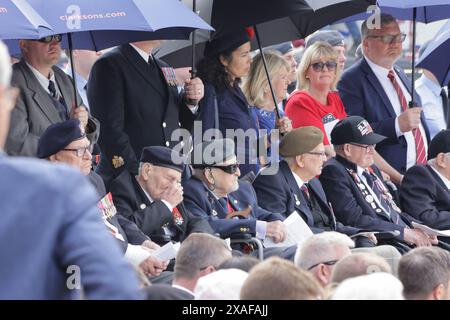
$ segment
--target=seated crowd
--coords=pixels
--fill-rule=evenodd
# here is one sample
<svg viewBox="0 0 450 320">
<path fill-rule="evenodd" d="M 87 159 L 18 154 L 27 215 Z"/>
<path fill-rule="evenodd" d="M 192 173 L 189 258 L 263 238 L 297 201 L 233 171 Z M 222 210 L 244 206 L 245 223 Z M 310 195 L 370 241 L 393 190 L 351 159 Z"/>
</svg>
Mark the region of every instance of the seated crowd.
<svg viewBox="0 0 450 320">
<path fill-rule="evenodd" d="M 72 91 L 71 79 L 55 66 L 56 61 L 35 58 L 48 47 L 60 48 L 60 39 L 54 36 L 50 42 L 20 40 L 23 59 L 11 68 L 6 48 L 0 41 L 0 173 L 2 177 L 0 210 L 6 216 L 0 226 L 0 266 L 1 298 L 72 299 L 226 300 L 361 299 L 450 299 L 450 239 L 438 231 L 450 229 L 450 130 L 441 130 L 431 139 L 420 107 L 407 109 L 404 105 L 411 98 L 402 71 L 393 66 L 397 57 L 386 58 L 386 47 L 401 48 L 402 36 L 394 19 L 383 14 L 380 29 L 368 29 L 365 22 L 362 27 L 363 58 L 339 78 L 345 67 L 344 45 L 339 32 L 320 31 L 310 36 L 297 72 L 289 54 L 292 46 L 272 47 L 264 53 L 273 82 L 274 96 L 263 73 L 261 53 L 252 62 L 249 33 L 242 31 L 209 41 L 198 67 L 199 77 L 187 80 L 179 91 L 171 76 L 171 68 L 151 54 L 158 41 L 145 41 L 120 46 L 100 58 L 94 65 L 88 83 L 89 110 Z M 177 145 L 171 139 L 178 129 L 190 131 L 193 137 Z M 226 135 L 231 130 L 248 130 L 243 140 Z M 35 245 L 32 249 L 19 235 L 28 233 Z M 293 229 L 296 214 L 301 228 Z M 297 89 L 289 95 L 288 90 L 296 82 Z M 32 287 L 27 283 L 38 278 Z"/>
</svg>

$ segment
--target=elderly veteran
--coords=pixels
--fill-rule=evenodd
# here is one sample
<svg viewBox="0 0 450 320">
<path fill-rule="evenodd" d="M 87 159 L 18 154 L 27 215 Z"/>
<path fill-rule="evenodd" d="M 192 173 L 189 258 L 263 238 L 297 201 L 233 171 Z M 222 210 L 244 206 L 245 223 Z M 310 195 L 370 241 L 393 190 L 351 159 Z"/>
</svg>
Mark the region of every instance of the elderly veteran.
<svg viewBox="0 0 450 320">
<path fill-rule="evenodd" d="M 99 205 L 102 209 L 102 214 L 105 224 L 110 232 L 114 237 L 124 253 L 126 260 L 135 265 L 139 266 L 144 273 L 153 276 L 159 276 L 163 270 L 167 268 L 167 264 L 154 257 L 149 257 L 143 261 L 142 256 L 148 256 L 147 249 L 151 251 L 160 247 L 153 242 L 132 222 L 120 215 L 115 214 L 116 210 L 111 198 L 105 197 L 106 193 L 105 187 L 103 181 L 95 172 L 91 171 L 91 162 L 92 158 L 90 144 L 85 134 L 80 129 L 80 123 L 78 119 L 73 119 L 51 125 L 45 130 L 38 142 L 38 150 L 37 154 L 39 158 L 48 160 L 51 162 L 68 164 L 78 170 L 84 175 L 88 177 L 98 193 Z M 166 275 L 158 280 L 171 279 Z M 158 282 L 154 277 L 151 281 Z"/>
<path fill-rule="evenodd" d="M 430 227 L 442 230 L 446 229 L 450 229 L 450 136 L 450 130 L 443 130 L 431 140 L 428 150 L 428 165 L 415 165 L 408 170 L 402 183 L 400 190 L 400 197 L 402 205 L 406 211 L 414 217 Z M 441 239 L 446 241 L 446 238 Z"/>
<path fill-rule="evenodd" d="M 281 222 L 284 218 L 279 214 L 275 214 L 259 207 L 254 189 L 250 183 L 238 180 L 240 172 L 235 153 L 234 141 L 230 139 L 217 139 L 196 145 L 192 153 L 191 162 L 194 169 L 194 174 L 184 185 L 186 190 L 185 197 L 186 207 L 195 215 L 209 222 L 214 231 L 224 238 L 234 234 L 250 233 L 263 241 L 267 237 L 271 237 L 277 243 L 285 240 L 287 233 L 286 226 Z M 277 248 L 265 249 L 264 256 L 275 254 L 287 258 L 292 258 L 296 248 L 288 247 L 281 250 L 269 250 Z M 233 215 L 240 214 L 242 219 Z"/>
<path fill-rule="evenodd" d="M 374 231 L 392 231 L 399 234 L 394 239 L 385 240 L 396 247 L 401 252 L 406 252 L 413 246 L 427 246 L 438 243 L 435 236 L 429 236 L 420 230 L 412 228 L 413 218 L 400 210 L 382 179 L 379 169 L 375 166 L 373 158 L 376 144 L 384 140 L 384 136 L 374 133 L 369 123 L 360 116 L 351 116 L 340 121 L 331 132 L 331 139 L 336 151 L 336 157 L 329 160 L 324 168 L 320 177 L 324 190 L 334 209 L 337 219 L 348 225 Z"/>
<path fill-rule="evenodd" d="M 183 241 L 190 233 L 197 232 L 213 233 L 208 223 L 188 212 L 183 203 L 183 189 L 181 185 L 181 176 L 184 166 L 183 160 L 176 152 L 169 148 L 160 146 L 151 146 L 143 149 L 139 167 L 139 174 L 135 176 L 125 170 L 111 183 L 110 190 L 113 195 L 118 212 L 137 224 L 140 229 L 158 243 L 163 243 L 171 240 L 176 241 Z"/>
<path fill-rule="evenodd" d="M 323 134 L 319 128 L 312 126 L 308 126 L 295 129 L 286 135 L 281 141 L 279 151 L 283 159 L 276 174 L 270 174 L 267 169 L 263 170 L 253 183 L 258 198 L 258 202 L 264 209 L 274 212 L 280 213 L 286 218 L 296 210 L 315 234 L 325 231 L 337 231 L 351 236 L 359 232 L 359 229 L 344 225 L 336 221 L 331 207 L 320 182 L 316 177 L 321 174 L 322 167 L 326 159 L 324 146 L 322 142 Z M 377 242 L 376 238 L 370 233 L 369 239 L 365 237 L 357 241 L 358 246 L 374 246 Z"/>
</svg>

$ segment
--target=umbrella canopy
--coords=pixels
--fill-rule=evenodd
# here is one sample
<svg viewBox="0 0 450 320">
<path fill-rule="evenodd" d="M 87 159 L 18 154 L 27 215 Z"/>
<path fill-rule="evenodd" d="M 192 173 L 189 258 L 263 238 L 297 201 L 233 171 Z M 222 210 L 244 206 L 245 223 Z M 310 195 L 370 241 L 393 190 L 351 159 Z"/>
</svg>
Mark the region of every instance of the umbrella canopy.
<svg viewBox="0 0 450 320">
<path fill-rule="evenodd" d="M 15 39 L 19 38 L 28 39 L 36 39 L 53 34 L 52 28 L 50 26 L 30 5 L 22 0 L 0 0 L 0 39 Z"/>
<path fill-rule="evenodd" d="M 428 46 L 420 58 L 420 59 L 416 65 L 418 67 L 426 69 L 430 71 L 435 75 L 442 87 L 447 86 L 450 80 L 450 20 L 442 26 L 442 27 L 437 33 L 435 37 L 431 40 Z"/>
<path fill-rule="evenodd" d="M 204 21 L 211 22 L 216 30 L 213 36 L 217 37 L 228 32 L 263 21 L 257 26 L 260 35 L 261 43 L 263 47 L 295 39 L 303 38 L 324 26 L 331 24 L 345 17 L 355 15 L 355 13 L 366 11 L 368 6 L 375 4 L 377 0 L 359 0 L 347 1 L 339 0 L 303 1 L 289 1 L 273 2 L 264 0 L 256 1 L 251 0 L 243 2 L 232 0 L 225 1 L 221 0 L 197 0 L 197 5 L 204 8 L 197 11 Z M 173 41 L 166 43 L 157 51 L 156 55 L 175 67 L 191 66 L 190 53 L 192 49 L 190 41 Z M 196 49 L 197 63 L 203 55 L 204 44 L 209 38 L 209 32 L 197 32 Z M 269 4 L 277 8 L 273 12 L 272 19 L 270 19 L 270 9 Z M 181 0 L 187 5 L 191 4 L 193 0 Z M 252 42 L 252 49 L 257 48 L 256 40 Z M 230 11 L 239 11 L 239 17 Z M 284 15 L 281 5 L 286 5 Z M 315 11 L 306 4 L 310 4 L 317 10 Z M 262 14 L 263 10 L 268 10 L 267 14 Z M 319 7 L 328 4 L 333 5 L 325 7 Z M 264 23 L 263 18 L 268 18 Z M 229 14 L 228 20 L 226 14 Z M 355 20 L 359 19 L 355 16 Z"/>
<path fill-rule="evenodd" d="M 97 0 L 93 1 L 79 0 L 27 0 L 30 4 L 52 27 L 56 33 L 72 33 L 73 48 L 98 51 L 102 49 L 129 42 L 156 39 L 188 39 L 191 32 L 198 28 L 208 30 L 213 30 L 208 24 L 177 0 Z"/>
</svg>

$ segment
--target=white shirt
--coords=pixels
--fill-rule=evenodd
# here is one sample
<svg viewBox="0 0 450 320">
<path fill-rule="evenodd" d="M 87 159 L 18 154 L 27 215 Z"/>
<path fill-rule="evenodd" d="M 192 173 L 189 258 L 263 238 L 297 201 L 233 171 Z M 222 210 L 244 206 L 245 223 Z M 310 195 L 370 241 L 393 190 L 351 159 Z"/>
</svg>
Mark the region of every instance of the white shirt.
<svg viewBox="0 0 450 320">
<path fill-rule="evenodd" d="M 412 131 L 406 132 L 401 132 L 399 127 L 398 116 L 402 113 L 402 109 L 398 95 L 391 81 L 388 77 L 388 74 L 390 70 L 376 64 L 364 55 L 364 57 L 380 83 L 390 102 L 396 115 L 395 126 L 397 137 L 404 136 L 407 143 L 407 160 L 406 167 L 407 169 L 416 164 L 416 149 L 414 137 Z M 411 95 L 405 87 L 402 81 L 394 70 L 395 78 L 400 87 L 407 102 L 411 101 Z M 425 146 L 425 152 L 427 152 L 427 138 L 421 123 L 419 127 L 423 138 Z"/>
<path fill-rule="evenodd" d="M 299 188 L 300 190 L 301 188 L 305 183 L 296 173 L 291 170 L 292 173 L 294 177 L 295 181 L 296 181 Z"/>
<path fill-rule="evenodd" d="M 435 169 L 433 165 L 430 165 L 430 166 L 433 170 L 439 177 L 444 183 L 446 186 L 449 191 L 450 189 L 450 180 L 445 177 L 436 169 Z"/>
<path fill-rule="evenodd" d="M 152 198 L 140 184 L 139 185 L 140 187 L 150 202 L 151 203 L 155 202 L 154 201 Z M 171 204 L 167 201 L 163 199 L 160 200 L 167 206 L 167 207 L 170 211 L 171 213 L 173 209 L 173 208 Z"/>
<path fill-rule="evenodd" d="M 50 77 L 45 76 L 31 65 L 27 62 L 26 63 L 27 65 L 35 76 L 40 84 L 49 95 L 51 95 L 51 94 L 48 88 L 50 80 L 54 82 L 56 90 L 58 96 L 61 96 L 61 92 L 55 79 L 54 73 L 50 68 Z"/>
<path fill-rule="evenodd" d="M 430 136 L 431 140 L 439 131 L 447 129 L 447 126 L 443 108 L 442 98 L 440 94 L 442 89 L 438 83 L 436 83 L 423 74 L 415 83 L 417 92 L 421 98 L 422 106 L 425 117 L 428 127 L 430 131 Z"/>
<path fill-rule="evenodd" d="M 80 95 L 82 99 L 83 104 L 87 109 L 89 112 L 89 106 L 86 87 L 88 81 L 81 76 L 81 75 L 76 72 L 75 73 L 75 80 L 77 88 L 77 90 Z M 69 63 L 64 71 L 65 73 L 71 77 L 72 77 L 72 73 L 71 68 Z"/>
<path fill-rule="evenodd" d="M 130 47 L 131 45 L 145 61 L 148 62 L 150 56 L 148 53 L 141 49 L 130 43 Z M 188 107 L 193 114 L 197 114 L 196 113 L 198 109 L 198 105 L 196 106 L 188 106 Z M 177 88 L 178 92 L 180 92 L 180 90 L 181 89 Z M 153 61 L 153 56 L 152 59 Z"/>
</svg>

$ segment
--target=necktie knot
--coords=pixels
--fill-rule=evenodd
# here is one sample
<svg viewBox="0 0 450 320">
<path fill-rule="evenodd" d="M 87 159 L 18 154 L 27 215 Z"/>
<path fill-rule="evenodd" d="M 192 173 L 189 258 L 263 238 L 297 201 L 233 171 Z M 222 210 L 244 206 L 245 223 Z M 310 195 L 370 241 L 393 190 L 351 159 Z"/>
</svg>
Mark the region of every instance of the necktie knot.
<svg viewBox="0 0 450 320">
<path fill-rule="evenodd" d="M 310 196 L 308 186 L 305 182 L 301 187 L 301 190 L 307 199 L 308 201 L 310 198 Z"/>
<path fill-rule="evenodd" d="M 52 97 L 55 98 L 56 96 L 56 88 L 55 83 L 51 80 L 49 80 L 48 89 Z"/>
<path fill-rule="evenodd" d="M 389 70 L 387 78 L 388 77 L 393 83 L 395 80 L 395 75 L 393 70 L 391 70 L 393 69 Z"/>
</svg>

